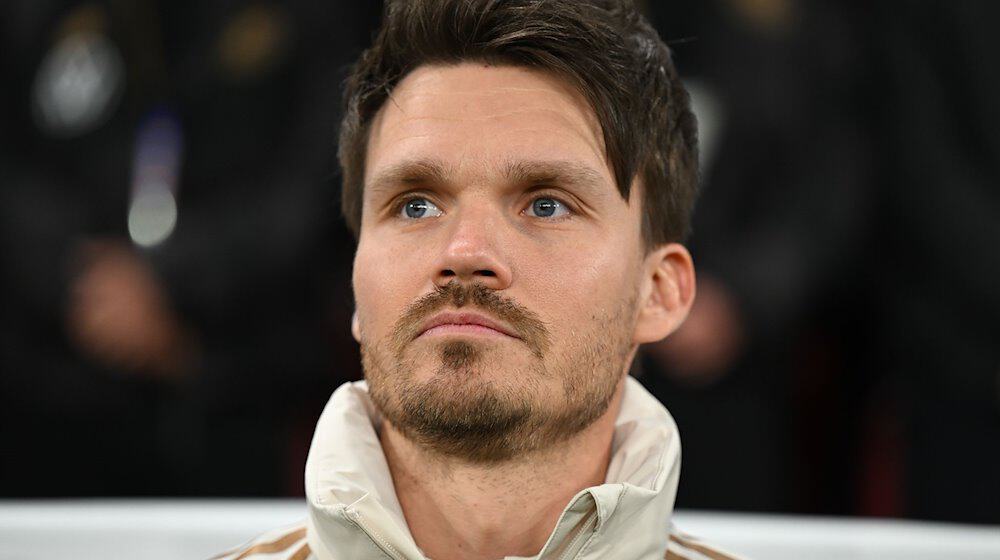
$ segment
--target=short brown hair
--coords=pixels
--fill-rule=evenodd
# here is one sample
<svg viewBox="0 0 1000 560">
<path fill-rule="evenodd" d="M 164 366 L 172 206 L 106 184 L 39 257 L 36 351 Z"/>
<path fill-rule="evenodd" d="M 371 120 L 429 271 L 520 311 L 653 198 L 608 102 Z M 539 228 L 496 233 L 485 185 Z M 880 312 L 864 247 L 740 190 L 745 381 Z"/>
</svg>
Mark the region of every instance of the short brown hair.
<svg viewBox="0 0 1000 560">
<path fill-rule="evenodd" d="M 697 159 L 697 127 L 688 96 L 673 66 L 669 49 L 629 0 L 388 0 L 382 25 L 371 47 L 363 53 L 351 72 L 345 93 L 346 109 L 340 132 L 339 159 L 343 174 L 342 206 L 346 222 L 356 236 L 360 234 L 365 162 L 370 124 L 396 85 L 409 73 L 423 64 L 449 64 L 472 61 L 528 67 L 551 72 L 569 81 L 585 96 L 601 124 L 607 156 L 621 195 L 628 201 L 633 178 L 640 177 L 644 186 L 643 234 L 647 247 L 686 238 L 698 182 Z"/>
</svg>

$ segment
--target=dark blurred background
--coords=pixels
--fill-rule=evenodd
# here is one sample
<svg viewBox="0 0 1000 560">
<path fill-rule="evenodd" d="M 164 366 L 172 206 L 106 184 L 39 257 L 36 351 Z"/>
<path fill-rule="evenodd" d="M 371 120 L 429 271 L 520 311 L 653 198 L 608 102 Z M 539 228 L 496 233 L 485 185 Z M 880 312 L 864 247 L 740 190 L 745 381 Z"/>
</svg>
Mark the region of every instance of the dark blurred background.
<svg viewBox="0 0 1000 560">
<path fill-rule="evenodd" d="M 379 23 L 379 2 L 129 1 L 8 0 L 0 9 L 0 498 L 102 496 L 298 496 L 313 423 L 335 386 L 361 376 L 357 348 L 349 334 L 352 239 L 340 221 L 335 157 L 341 82 Z M 1000 103 L 1000 4 L 991 1 L 651 0 L 639 3 L 670 46 L 693 97 L 701 125 L 703 188 L 691 243 L 699 274 L 699 296 L 687 324 L 666 342 L 644 348 L 634 372 L 673 412 L 685 441 L 679 508 L 905 517 L 1000 524 Z"/>
</svg>

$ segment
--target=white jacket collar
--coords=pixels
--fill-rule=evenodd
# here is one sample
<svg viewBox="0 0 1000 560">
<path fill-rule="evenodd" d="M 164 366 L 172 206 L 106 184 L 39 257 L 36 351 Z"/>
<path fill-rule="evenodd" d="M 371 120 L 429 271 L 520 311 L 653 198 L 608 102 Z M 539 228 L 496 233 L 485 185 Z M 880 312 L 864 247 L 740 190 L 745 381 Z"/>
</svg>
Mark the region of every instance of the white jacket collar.
<svg viewBox="0 0 1000 560">
<path fill-rule="evenodd" d="M 605 484 L 581 490 L 567 506 L 537 560 L 572 558 L 576 560 L 663 558 L 668 539 L 671 515 L 680 472 L 680 441 L 675 423 L 665 408 L 634 379 L 627 378 L 621 410 L 616 420 L 611 459 Z M 344 384 L 334 392 L 318 423 L 306 467 L 305 483 L 309 510 L 308 539 L 311 548 L 320 560 L 363 559 L 426 560 L 412 538 L 400 507 L 376 430 L 381 420 L 369 397 L 365 381 Z"/>
</svg>

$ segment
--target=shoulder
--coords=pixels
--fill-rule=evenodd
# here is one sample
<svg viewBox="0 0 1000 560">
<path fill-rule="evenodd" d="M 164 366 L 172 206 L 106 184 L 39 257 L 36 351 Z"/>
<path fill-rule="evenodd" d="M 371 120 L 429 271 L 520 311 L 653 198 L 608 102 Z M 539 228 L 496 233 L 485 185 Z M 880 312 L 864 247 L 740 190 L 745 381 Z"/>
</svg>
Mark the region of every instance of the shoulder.
<svg viewBox="0 0 1000 560">
<path fill-rule="evenodd" d="M 309 547 L 306 537 L 307 532 L 305 522 L 266 533 L 241 546 L 228 551 L 214 557 L 210 560 L 253 560 L 261 558 L 265 555 L 268 560 L 314 560 L 315 557 Z"/>
<path fill-rule="evenodd" d="M 702 541 L 698 538 L 679 531 L 672 526 L 670 533 L 668 545 L 664 560 L 742 560 L 740 557 Z"/>
</svg>

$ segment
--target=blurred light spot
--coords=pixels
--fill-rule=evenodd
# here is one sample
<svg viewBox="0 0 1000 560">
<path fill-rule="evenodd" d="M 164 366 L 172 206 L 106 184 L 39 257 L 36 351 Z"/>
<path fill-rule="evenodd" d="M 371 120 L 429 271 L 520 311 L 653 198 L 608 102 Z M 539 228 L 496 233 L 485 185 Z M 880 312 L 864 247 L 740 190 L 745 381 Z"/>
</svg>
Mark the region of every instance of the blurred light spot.
<svg viewBox="0 0 1000 560">
<path fill-rule="evenodd" d="M 252 5 L 239 12 L 225 27 L 220 35 L 216 47 L 216 58 L 222 69 L 231 79 L 244 79 L 265 74 L 275 67 L 285 54 L 289 40 L 290 29 L 285 14 L 276 7 L 267 5 Z"/>
<path fill-rule="evenodd" d="M 161 243 L 169 237 L 175 228 L 177 217 L 177 207 L 174 197 L 166 185 L 161 184 L 150 186 L 141 190 L 139 195 L 133 199 L 128 215 L 128 231 L 133 242 L 142 247 L 151 247 Z"/>
<path fill-rule="evenodd" d="M 692 111 L 695 115 L 698 123 L 699 165 L 703 172 L 707 172 L 713 163 L 716 152 L 722 136 L 722 129 L 725 119 L 725 108 L 720 98 L 710 86 L 698 80 L 685 80 L 684 84 L 690 95 Z"/>
<path fill-rule="evenodd" d="M 793 22 L 795 13 L 795 2 L 791 0 L 729 0 L 728 4 L 733 10 L 741 22 L 751 28 L 767 34 L 776 34 L 788 30 Z"/>
<path fill-rule="evenodd" d="M 177 191 L 183 147 L 183 135 L 179 120 L 170 110 L 162 107 L 155 107 L 141 119 L 137 128 L 132 177 L 131 196 L 127 219 L 128 231 L 133 242 L 140 247 L 149 248 L 165 241 L 174 230 L 178 218 Z"/>
<path fill-rule="evenodd" d="M 69 137 L 83 134 L 101 124 L 110 114 L 119 96 L 123 81 L 123 67 L 122 58 L 116 46 L 105 36 L 94 33 L 83 32 L 70 35 L 58 42 L 46 56 L 40 66 L 34 82 L 32 94 L 35 120 L 40 129 L 54 136 Z"/>
</svg>

